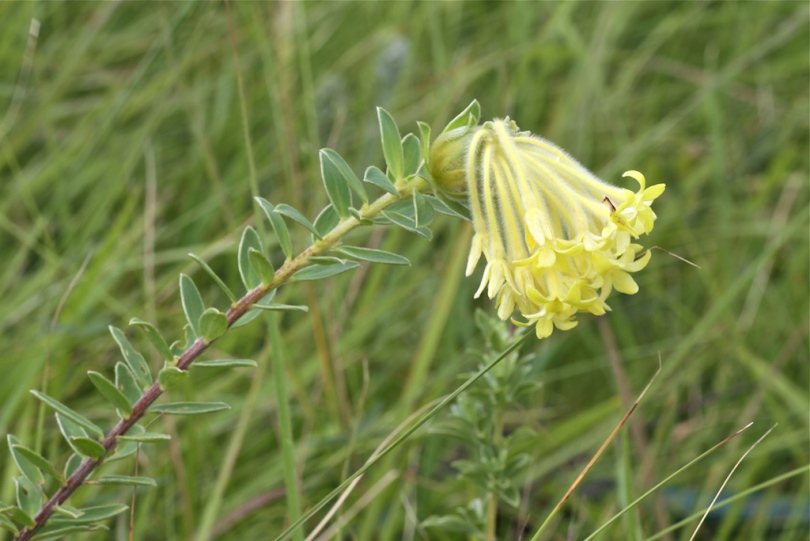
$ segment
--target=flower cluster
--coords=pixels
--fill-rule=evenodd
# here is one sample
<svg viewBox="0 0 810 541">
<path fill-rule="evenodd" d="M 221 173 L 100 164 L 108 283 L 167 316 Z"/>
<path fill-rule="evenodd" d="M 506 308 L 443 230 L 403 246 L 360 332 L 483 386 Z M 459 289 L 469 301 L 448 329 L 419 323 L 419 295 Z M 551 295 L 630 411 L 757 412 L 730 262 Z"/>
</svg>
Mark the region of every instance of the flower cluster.
<svg viewBox="0 0 810 541">
<path fill-rule="evenodd" d="M 577 325 L 576 314 L 583 311 L 599 316 L 611 308 L 605 302 L 613 289 L 626 294 L 635 294 L 639 288 L 630 274 L 644 268 L 652 255 L 633 240 L 652 230 L 656 216 L 651 207 L 651 202 L 663 193 L 665 184 L 646 187 L 645 177 L 637 171 L 628 171 L 623 175 L 635 179 L 641 185 L 637 192 L 608 184 L 596 177 L 553 143 L 519 129 L 509 118 L 474 126 L 462 127 L 442 134 L 433 145 L 429 166 L 431 174 L 441 188 L 453 193 L 467 192 L 475 231 L 467 267 L 467 275 L 472 274 L 482 254 L 487 262 L 477 296 L 486 290 L 488 297 L 497 299 L 499 318 L 506 320 L 517 308 L 526 321 L 517 325 L 534 325 L 539 339 L 549 336 L 555 327 L 564 331 Z"/>
</svg>

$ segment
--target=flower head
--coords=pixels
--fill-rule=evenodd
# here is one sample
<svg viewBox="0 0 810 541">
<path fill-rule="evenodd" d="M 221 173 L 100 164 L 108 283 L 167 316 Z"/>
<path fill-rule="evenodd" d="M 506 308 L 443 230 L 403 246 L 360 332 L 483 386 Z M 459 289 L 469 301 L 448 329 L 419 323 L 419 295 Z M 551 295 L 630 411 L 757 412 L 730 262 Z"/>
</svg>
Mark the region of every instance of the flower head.
<svg viewBox="0 0 810 541">
<path fill-rule="evenodd" d="M 628 171 L 623 175 L 634 179 L 641 185 L 637 192 L 609 184 L 596 177 L 556 145 L 528 132 L 521 132 L 515 123 L 507 119 L 486 122 L 483 126 L 469 125 L 446 131 L 436 140 L 431 150 L 429 169 L 439 187 L 451 193 L 467 192 L 475 231 L 467 266 L 467 275 L 472 274 L 482 254 L 487 263 L 476 297 L 486 290 L 488 297 L 497 299 L 499 318 L 506 320 L 517 309 L 526 321 L 515 324 L 534 325 L 539 339 L 550 335 L 554 328 L 566 330 L 576 326 L 575 315 L 581 311 L 600 315 L 611 309 L 605 302 L 613 289 L 626 294 L 636 294 L 638 287 L 631 274 L 644 268 L 652 255 L 633 240 L 652 230 L 656 216 L 651 207 L 651 202 L 663 193 L 665 184 L 646 187 L 645 177 L 637 171 Z"/>
</svg>

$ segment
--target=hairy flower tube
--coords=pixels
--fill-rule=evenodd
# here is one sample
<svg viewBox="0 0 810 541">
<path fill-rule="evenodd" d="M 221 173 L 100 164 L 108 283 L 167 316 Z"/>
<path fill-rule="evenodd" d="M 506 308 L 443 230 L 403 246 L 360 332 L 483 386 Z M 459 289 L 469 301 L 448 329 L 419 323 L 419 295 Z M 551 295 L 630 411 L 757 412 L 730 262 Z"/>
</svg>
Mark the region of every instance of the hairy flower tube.
<svg viewBox="0 0 810 541">
<path fill-rule="evenodd" d="M 580 311 L 600 316 L 610 309 L 605 301 L 613 289 L 626 294 L 636 294 L 638 286 L 631 275 L 647 266 L 651 254 L 633 241 L 652 230 L 656 216 L 651 207 L 652 201 L 664 192 L 664 183 L 647 187 L 644 175 L 636 171 L 628 171 L 623 175 L 635 179 L 641 187 L 636 192 L 609 184 L 596 177 L 556 145 L 528 132 L 521 132 L 515 123 L 507 118 L 446 131 L 436 140 L 431 150 L 429 169 L 439 187 L 451 194 L 467 193 L 475 230 L 466 271 L 470 276 L 483 254 L 487 262 L 476 298 L 484 291 L 497 302 L 499 318 L 505 320 L 518 310 L 526 321 L 513 321 L 519 325 L 534 325 L 538 339 L 549 336 L 555 327 L 564 331 L 577 325 L 576 316 Z"/>
</svg>

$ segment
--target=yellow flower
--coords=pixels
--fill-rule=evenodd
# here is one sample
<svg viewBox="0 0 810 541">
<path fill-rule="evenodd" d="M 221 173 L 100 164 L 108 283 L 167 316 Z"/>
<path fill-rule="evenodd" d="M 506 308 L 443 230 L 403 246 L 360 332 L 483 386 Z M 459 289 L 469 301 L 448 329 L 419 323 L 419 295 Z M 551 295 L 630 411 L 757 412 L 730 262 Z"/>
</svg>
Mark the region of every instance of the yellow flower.
<svg viewBox="0 0 810 541">
<path fill-rule="evenodd" d="M 626 294 L 636 294 L 638 287 L 631 274 L 644 268 L 652 255 L 633 240 L 652 230 L 656 216 L 651 207 L 651 202 L 663 193 L 665 184 L 646 187 L 645 177 L 637 171 L 628 171 L 623 175 L 637 180 L 641 188 L 636 192 L 606 183 L 595 176 L 553 143 L 527 132 L 521 132 L 515 123 L 507 118 L 482 124 L 462 126 L 445 132 L 435 141 L 430 153 L 429 170 L 439 187 L 452 194 L 467 193 L 475 231 L 467 266 L 467 275 L 472 274 L 482 254 L 487 263 L 476 297 L 485 291 L 490 298 L 496 298 L 499 318 L 506 320 L 517 309 L 526 321 L 515 324 L 534 325 L 539 339 L 549 336 L 554 328 L 566 330 L 576 326 L 575 315 L 580 312 L 600 315 L 611 309 L 605 302 L 613 289 Z"/>
</svg>

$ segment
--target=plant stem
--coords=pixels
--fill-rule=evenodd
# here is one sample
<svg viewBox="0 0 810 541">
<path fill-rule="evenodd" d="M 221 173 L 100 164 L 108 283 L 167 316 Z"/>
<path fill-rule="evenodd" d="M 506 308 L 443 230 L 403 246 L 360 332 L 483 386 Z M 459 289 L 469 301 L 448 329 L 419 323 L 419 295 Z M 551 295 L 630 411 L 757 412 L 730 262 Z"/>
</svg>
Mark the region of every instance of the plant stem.
<svg viewBox="0 0 810 541">
<path fill-rule="evenodd" d="M 103 462 L 110 450 L 114 448 L 117 442 L 117 437 L 125 434 L 147 413 L 149 408 L 163 392 L 156 380 L 141 396 L 133 406 L 132 413 L 128 418 L 120 420 L 110 431 L 101 443 L 106 453 L 100 458 L 85 458 L 78 468 L 45 504 L 40 509 L 34 517 L 35 526 L 22 528 L 15 541 L 28 541 L 43 527 L 54 512 L 56 507 L 64 503 Z M 266 295 L 286 282 L 298 271 L 311 265 L 309 258 L 320 255 L 336 246 L 342 237 L 360 225 L 360 221 L 352 216 L 340 221 L 328 234 L 275 271 L 273 282 L 257 286 L 232 305 L 226 314 L 229 328 Z M 358 213 L 364 219 L 370 219 L 375 217 L 386 208 L 401 199 L 410 195 L 415 190 L 427 190 L 428 184 L 422 179 L 417 177 L 411 180 L 398 182 L 399 196 L 387 193 L 372 203 L 363 206 Z M 193 362 L 207 349 L 212 342 L 206 342 L 203 338 L 199 338 L 176 360 L 176 366 L 182 370 L 188 370 Z"/>
</svg>

